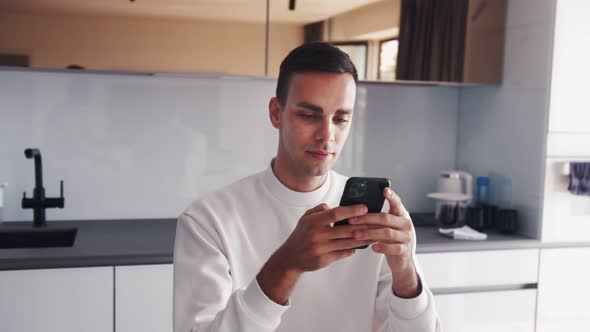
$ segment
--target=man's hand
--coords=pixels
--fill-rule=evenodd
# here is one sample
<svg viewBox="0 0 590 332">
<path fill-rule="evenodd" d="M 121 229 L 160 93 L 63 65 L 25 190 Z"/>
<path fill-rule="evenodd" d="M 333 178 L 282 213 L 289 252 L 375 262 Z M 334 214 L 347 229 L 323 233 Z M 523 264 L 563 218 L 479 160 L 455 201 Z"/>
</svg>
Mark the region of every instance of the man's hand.
<svg viewBox="0 0 590 332">
<path fill-rule="evenodd" d="M 348 221 L 353 225 L 366 225 L 371 227 L 366 230 L 359 230 L 354 232 L 354 238 L 358 240 L 370 240 L 376 243 L 371 247 L 375 252 L 384 254 L 392 273 L 393 283 L 393 291 L 396 296 L 406 298 L 416 297 L 421 291 L 421 285 L 413 263 L 412 250 L 413 244 L 415 240 L 412 235 L 413 224 L 411 220 L 405 216 L 406 211 L 401 202 L 400 198 L 388 188 L 384 188 L 384 196 L 388 201 L 390 208 L 388 213 L 370 213 Z"/>
<path fill-rule="evenodd" d="M 263 292 L 273 301 L 280 304 L 286 303 L 298 278 L 305 272 L 318 270 L 337 260 L 350 256 L 356 252 L 354 248 L 376 242 L 370 239 L 358 240 L 353 238 L 354 231 L 366 231 L 370 226 L 364 225 L 346 225 L 333 228 L 330 224 L 341 220 L 367 215 L 367 208 L 363 205 L 356 205 L 329 209 L 326 204 L 321 204 L 309 210 L 302 216 L 293 232 L 282 246 L 270 257 L 257 276 L 257 280 Z"/>
</svg>

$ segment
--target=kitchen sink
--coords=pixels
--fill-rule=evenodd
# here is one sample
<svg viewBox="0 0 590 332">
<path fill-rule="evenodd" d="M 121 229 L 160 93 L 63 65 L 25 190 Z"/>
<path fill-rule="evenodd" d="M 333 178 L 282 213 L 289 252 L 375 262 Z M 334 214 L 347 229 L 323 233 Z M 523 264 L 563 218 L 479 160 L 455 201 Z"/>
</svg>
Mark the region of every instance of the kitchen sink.
<svg viewBox="0 0 590 332">
<path fill-rule="evenodd" d="M 42 228 L 37 229 L 29 227 L 10 228 L 4 227 L 0 228 L 0 249 L 33 248 L 64 247 L 73 247 L 77 233 L 77 228 L 56 228 L 58 227 Z"/>
</svg>

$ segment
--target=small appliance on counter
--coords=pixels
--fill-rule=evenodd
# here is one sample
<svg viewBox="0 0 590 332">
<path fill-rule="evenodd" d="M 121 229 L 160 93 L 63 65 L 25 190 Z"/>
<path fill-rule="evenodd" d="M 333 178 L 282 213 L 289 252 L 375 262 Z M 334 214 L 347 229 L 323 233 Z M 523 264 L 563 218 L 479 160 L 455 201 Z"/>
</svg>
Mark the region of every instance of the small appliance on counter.
<svg viewBox="0 0 590 332">
<path fill-rule="evenodd" d="M 463 226 L 466 222 L 467 210 L 473 199 L 472 188 L 472 175 L 466 172 L 460 171 L 441 171 L 438 181 L 437 192 L 426 195 L 436 201 L 435 212 L 435 217 L 438 223 L 441 228 L 451 228 Z"/>
<path fill-rule="evenodd" d="M 473 216 L 473 212 L 470 206 L 473 201 L 473 178 L 471 174 L 463 171 L 442 171 L 438 180 L 438 192 L 427 194 L 429 198 L 435 199 L 436 203 L 435 212 L 435 216 L 440 233 L 453 239 L 474 240 L 483 240 L 487 238 L 486 234 L 477 231 L 468 226 L 468 222 Z"/>
</svg>

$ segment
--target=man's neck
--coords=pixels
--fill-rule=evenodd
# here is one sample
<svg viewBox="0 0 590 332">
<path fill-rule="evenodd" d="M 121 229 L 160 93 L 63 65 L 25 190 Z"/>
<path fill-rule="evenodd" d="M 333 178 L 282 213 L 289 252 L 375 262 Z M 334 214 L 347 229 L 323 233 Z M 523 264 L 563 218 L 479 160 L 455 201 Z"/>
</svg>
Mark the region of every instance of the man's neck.
<svg viewBox="0 0 590 332">
<path fill-rule="evenodd" d="M 288 188 L 294 191 L 301 192 L 310 192 L 319 188 L 325 181 L 327 177 L 327 173 L 321 176 L 313 176 L 298 174 L 291 169 L 288 164 L 278 157 L 272 160 L 271 165 L 274 174 L 281 183 Z"/>
</svg>

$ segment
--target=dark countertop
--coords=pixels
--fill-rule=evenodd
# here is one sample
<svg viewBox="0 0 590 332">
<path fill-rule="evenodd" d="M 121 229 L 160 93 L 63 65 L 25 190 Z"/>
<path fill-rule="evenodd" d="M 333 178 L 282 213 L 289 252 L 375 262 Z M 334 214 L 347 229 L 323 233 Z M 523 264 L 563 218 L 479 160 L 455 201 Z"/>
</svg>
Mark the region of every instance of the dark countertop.
<svg viewBox="0 0 590 332">
<path fill-rule="evenodd" d="M 484 230 L 487 235 L 487 240 L 457 240 L 441 235 L 435 225 L 434 213 L 411 213 L 412 219 L 415 226 L 417 239 L 417 253 L 428 253 L 443 252 L 466 251 L 489 250 L 499 250 L 533 248 L 537 248 L 541 247 L 541 243 L 538 239 L 531 238 L 516 234 L 502 234 L 493 230 Z"/>
<path fill-rule="evenodd" d="M 78 227 L 78 233 L 73 247 L 36 248 L 18 249 L 0 249 L 0 270 L 100 266 L 151 264 L 157 264 L 172 263 L 176 219 L 146 219 L 136 220 L 129 219 L 125 220 L 93 220 L 48 222 L 48 227 Z M 32 222 L 5 222 L 0 229 L 25 226 L 32 228 Z"/>
<path fill-rule="evenodd" d="M 73 247 L 52 248 L 0 249 L 0 270 L 102 266 L 151 264 L 168 264 L 172 263 L 176 219 L 142 219 L 140 220 L 93 220 L 49 222 L 49 227 L 78 227 L 78 234 Z M 537 248 L 541 247 L 541 241 L 517 235 L 505 235 L 489 232 L 487 240 L 479 241 L 453 240 L 442 236 L 434 226 L 419 222 L 418 218 L 414 218 L 418 240 L 417 253 L 424 253 L 462 251 Z M 7 222 L 0 225 L 0 230 L 15 227 L 32 227 L 30 222 Z"/>
</svg>

